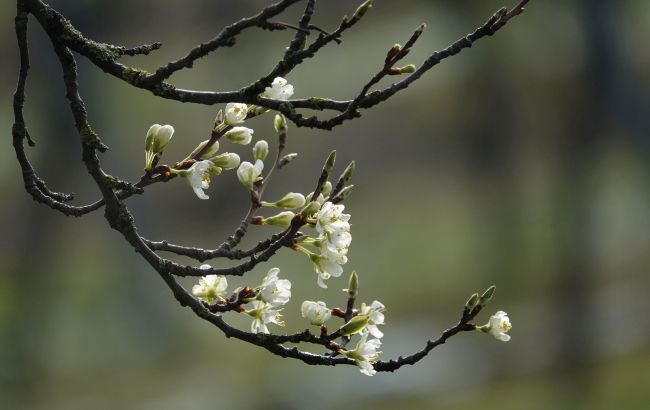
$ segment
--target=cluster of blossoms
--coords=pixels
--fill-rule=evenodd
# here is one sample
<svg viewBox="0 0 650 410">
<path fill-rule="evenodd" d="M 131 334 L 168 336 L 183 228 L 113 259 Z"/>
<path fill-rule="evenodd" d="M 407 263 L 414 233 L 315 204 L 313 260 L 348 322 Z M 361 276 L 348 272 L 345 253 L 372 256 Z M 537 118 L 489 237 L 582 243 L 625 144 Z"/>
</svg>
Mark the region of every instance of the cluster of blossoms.
<svg viewBox="0 0 650 410">
<path fill-rule="evenodd" d="M 261 285 L 255 289 L 256 296 L 245 301 L 247 309 L 242 311 L 253 319 L 250 330 L 254 333 L 269 333 L 267 325 L 271 323 L 284 327 L 284 322 L 280 313 L 282 307 L 291 299 L 291 282 L 286 279 L 278 279 L 279 268 L 272 268 L 268 272 Z M 224 276 L 216 275 L 208 275 L 200 278 L 199 283 L 192 288 L 192 294 L 202 301 L 210 304 L 227 302 L 227 281 Z M 211 265 L 201 265 L 201 269 L 210 269 Z M 236 289 L 233 293 L 238 294 L 241 289 Z"/>
<path fill-rule="evenodd" d="M 254 150 L 255 163 L 241 162 L 238 154 L 226 152 L 218 155 L 219 145 L 219 139 L 223 137 L 230 142 L 241 145 L 248 145 L 252 141 L 254 130 L 241 125 L 250 114 L 258 115 L 269 110 L 260 107 L 239 103 L 228 103 L 223 111 L 219 112 L 211 138 L 202 142 L 182 161 L 175 167 L 165 169 L 169 173 L 178 175 L 185 178 L 199 199 L 206 200 L 210 198 L 204 191 L 209 188 L 212 177 L 220 174 L 224 170 L 237 169 L 237 176 L 242 183 L 251 190 L 265 167 L 263 162 L 268 152 L 268 144 L 263 140 L 256 142 Z M 170 125 L 153 124 L 147 133 L 145 141 L 145 171 L 149 172 L 153 171 L 170 141 L 175 129 Z M 280 100 L 288 100 L 293 94 L 293 87 L 284 78 L 278 77 L 271 83 L 260 96 Z"/>
<path fill-rule="evenodd" d="M 251 221 L 255 224 L 288 228 L 299 213 L 306 226 L 313 228 L 317 234 L 311 236 L 301 233 L 295 238 L 292 247 L 308 256 L 317 275 L 317 285 L 322 288 L 327 288 L 325 280 L 342 275 L 352 238 L 350 231 L 350 215 L 344 213 L 345 207 L 339 202 L 349 194 L 352 186 L 345 186 L 354 169 L 354 162 L 348 166 L 334 188 L 330 181 L 319 183 L 319 195 L 289 192 L 277 201 L 269 202 L 261 200 L 262 187 L 266 182 L 261 179 L 269 149 L 266 140 L 257 140 L 252 149 L 252 161 L 241 161 L 237 154 L 226 152 L 218 155 L 220 137 L 234 144 L 247 145 L 252 142 L 254 130 L 242 125 L 249 116 L 256 116 L 269 110 L 265 108 L 230 102 L 217 116 L 211 138 L 199 144 L 183 161 L 168 169 L 170 174 L 175 174 L 185 178 L 200 199 L 209 199 L 204 191 L 209 187 L 211 177 L 218 175 L 224 170 L 237 168 L 236 174 L 242 185 L 250 191 L 257 207 L 272 207 L 285 209 L 278 214 L 266 217 L 258 216 Z M 376 300 L 369 304 L 362 303 L 359 309 L 352 309 L 358 290 L 358 278 L 356 272 L 352 272 L 347 291 L 349 297 L 346 312 L 338 308 L 331 309 L 322 301 L 304 301 L 301 306 L 301 314 L 310 324 L 321 328 L 321 334 L 327 334 L 326 324 L 334 315 L 346 321 L 335 333 L 344 343 L 329 348 L 354 361 L 362 373 L 371 376 L 375 374 L 374 363 L 378 360 L 383 332 L 378 328 L 385 323 L 385 306 Z M 271 268 L 257 288 L 237 288 L 230 297 L 227 292 L 228 282 L 225 276 L 205 275 L 192 288 L 192 294 L 204 303 L 217 305 L 236 302 L 237 311 L 252 317 L 251 332 L 269 334 L 269 324 L 285 326 L 281 312 L 291 297 L 291 281 L 278 278 L 280 268 Z M 153 172 L 174 132 L 173 126 L 155 124 L 148 131 L 145 144 L 146 156 L 145 170 Z M 490 334 L 499 340 L 508 341 L 511 337 L 506 334 L 511 327 L 507 314 L 499 310 L 485 326 L 476 326 L 477 330 Z M 293 95 L 293 86 L 279 76 L 260 96 L 285 101 Z M 494 290 L 492 287 L 480 297 L 476 293 L 468 302 L 468 308 L 472 309 L 489 301 Z M 283 116 L 275 116 L 274 127 L 282 141 L 286 136 L 287 126 Z M 335 153 L 331 153 L 325 168 L 331 170 L 334 164 Z M 358 337 L 352 348 L 346 348 L 352 337 Z M 204 264 L 200 269 L 211 269 L 210 265 Z M 289 154 L 287 162 L 297 154 Z"/>
</svg>

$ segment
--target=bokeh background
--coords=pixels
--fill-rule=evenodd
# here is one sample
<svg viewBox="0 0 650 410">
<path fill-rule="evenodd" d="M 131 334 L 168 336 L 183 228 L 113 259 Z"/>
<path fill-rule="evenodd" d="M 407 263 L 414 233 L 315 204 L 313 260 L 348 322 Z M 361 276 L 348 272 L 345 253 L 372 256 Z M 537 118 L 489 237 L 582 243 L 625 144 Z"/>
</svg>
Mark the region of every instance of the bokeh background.
<svg viewBox="0 0 650 410">
<path fill-rule="evenodd" d="M 0 150 L 0 407 L 7 409 L 256 409 L 404 408 L 419 409 L 642 409 L 650 401 L 650 276 L 650 54 L 643 43 L 650 35 L 650 3 L 643 0 L 532 0 L 527 12 L 494 36 L 435 68 L 409 89 L 332 132 L 291 128 L 288 149 L 301 155 L 267 191 L 271 199 L 289 191 L 309 192 L 328 150 L 338 149 L 340 171 L 351 159 L 357 160 L 356 189 L 345 208 L 352 214 L 354 240 L 346 269 L 359 271 L 362 301 L 380 300 L 388 306 L 384 358 L 414 351 L 454 322 L 467 296 L 494 283 L 499 287 L 488 312 L 505 309 L 513 320 L 512 341 L 506 345 L 480 334 L 461 334 L 414 367 L 368 379 L 352 367 L 320 368 L 272 356 L 262 349 L 223 337 L 218 330 L 179 306 L 155 273 L 106 225 L 101 212 L 78 219 L 65 217 L 32 201 L 25 193 L 10 143 L 11 95 L 15 86 L 18 54 L 13 31 L 14 2 L 0 2 L 0 91 L 4 148 Z M 416 63 L 482 23 L 503 1 L 378 1 L 364 21 L 346 35 L 343 44 L 330 46 L 288 76 L 299 98 L 314 95 L 348 98 L 377 70 L 391 44 L 404 41 L 422 21 L 429 26 L 406 62 Z M 266 0 L 52 1 L 79 29 L 95 40 L 130 46 L 162 40 L 165 47 L 151 55 L 124 61 L 151 70 L 218 32 L 225 24 L 256 12 Z M 153 122 L 174 124 L 177 133 L 164 156 L 170 161 L 179 159 L 206 137 L 218 107 L 193 106 L 159 99 L 106 75 L 80 57 L 80 82 L 91 120 L 111 150 L 101 157 L 108 171 L 134 181 L 142 170 L 144 133 Z M 27 153 L 53 189 L 78 193 L 79 203 L 93 200 L 98 194 L 80 162 L 80 150 L 63 92 L 60 69 L 46 36 L 32 18 L 29 31 L 33 67 L 28 84 L 27 120 L 38 146 Z M 245 212 L 247 196 L 231 171 L 213 180 L 209 201 L 199 201 L 181 180 L 149 188 L 146 195 L 128 200 L 144 236 L 212 247 L 232 231 Z M 292 33 L 246 30 L 236 48 L 221 50 L 172 78 L 181 87 L 199 89 L 236 89 L 265 74 L 281 55 Z M 258 267 L 246 283 L 257 284 L 271 265 L 294 283 L 294 298 L 285 309 L 288 332 L 305 328 L 298 309 L 304 298 L 343 305 L 345 279 L 331 280 L 328 291 L 319 290 L 307 259 L 286 249 L 269 265 Z M 334 28 L 343 14 L 354 12 L 356 2 L 319 1 L 316 25 Z M 258 138 L 273 139 L 270 115 L 250 121 Z M 273 231 L 264 227 L 252 230 L 245 244 L 255 243 Z M 295 21 L 302 6 L 294 6 L 281 20 Z M 225 147 L 249 158 L 249 148 Z M 234 317 L 232 322 L 246 329 L 249 321 Z"/>
</svg>

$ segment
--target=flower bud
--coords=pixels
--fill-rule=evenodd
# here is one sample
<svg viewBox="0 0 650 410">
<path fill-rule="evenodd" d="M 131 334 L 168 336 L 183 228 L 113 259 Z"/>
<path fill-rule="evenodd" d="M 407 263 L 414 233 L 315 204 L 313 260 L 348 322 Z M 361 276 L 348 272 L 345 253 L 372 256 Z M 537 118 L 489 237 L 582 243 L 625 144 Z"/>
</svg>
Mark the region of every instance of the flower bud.
<svg viewBox="0 0 650 410">
<path fill-rule="evenodd" d="M 350 180 L 355 170 L 356 164 L 355 166 L 355 161 L 351 161 L 342 174 L 340 179 L 345 183 Z"/>
<path fill-rule="evenodd" d="M 399 68 L 398 69 L 400 74 L 405 74 L 412 73 L 416 71 L 416 66 L 413 64 L 409 64 L 403 67 Z"/>
<path fill-rule="evenodd" d="M 234 153 L 226 153 L 221 154 L 211 158 L 210 161 L 212 161 L 215 165 L 224 169 L 232 169 L 238 167 L 240 163 L 240 158 L 238 154 Z"/>
<path fill-rule="evenodd" d="M 258 140 L 254 146 L 253 151 L 253 156 L 255 160 L 260 160 L 264 161 L 268 155 L 269 150 L 268 145 L 268 143 L 264 140 Z"/>
<path fill-rule="evenodd" d="M 371 8 L 373 4 L 373 0 L 367 0 L 359 6 L 355 12 L 352 17 L 352 21 L 354 21 L 358 20 L 364 16 L 367 11 Z"/>
<path fill-rule="evenodd" d="M 328 197 L 332 190 L 332 184 L 330 181 L 326 181 L 324 185 L 323 186 L 321 193 L 322 193 L 323 197 Z"/>
<path fill-rule="evenodd" d="M 168 144 L 172 137 L 174 132 L 174 128 L 170 125 L 164 125 L 158 129 L 154 138 L 152 148 L 153 152 L 157 154 L 161 154 Z"/>
<path fill-rule="evenodd" d="M 320 210 L 321 206 L 322 205 L 315 201 L 313 201 L 306 205 L 301 211 L 301 214 L 305 216 L 312 215 L 316 213 Z"/>
<path fill-rule="evenodd" d="M 280 168 L 286 165 L 290 162 L 294 160 L 298 155 L 297 153 L 291 153 L 282 157 L 279 162 L 278 167 Z"/>
<path fill-rule="evenodd" d="M 252 138 L 252 134 L 254 133 L 254 130 L 246 127 L 238 126 L 228 131 L 223 136 L 232 142 L 242 145 L 246 145 L 250 143 Z"/>
<path fill-rule="evenodd" d="M 354 317 L 339 329 L 340 333 L 345 336 L 349 336 L 360 332 L 368 325 L 369 317 L 365 315 L 360 315 Z"/>
<path fill-rule="evenodd" d="M 333 150 L 329 155 L 327 159 L 324 167 L 324 171 L 329 175 L 335 163 L 336 157 L 336 150 Z"/>
<path fill-rule="evenodd" d="M 358 276 L 356 272 L 357 271 L 353 271 L 350 276 L 349 279 L 347 292 L 350 297 L 356 297 L 358 293 L 358 289 L 359 285 Z"/>
<path fill-rule="evenodd" d="M 187 159 L 196 159 L 201 160 L 208 159 L 216 155 L 219 149 L 219 144 L 216 140 L 213 145 L 211 145 L 209 149 L 202 153 L 200 157 L 196 158 L 194 157 L 200 152 L 204 149 L 204 147 L 208 144 L 209 140 L 205 140 L 198 145 L 190 154 Z"/>
<path fill-rule="evenodd" d="M 306 201 L 304 195 L 297 193 L 290 192 L 286 194 L 283 198 L 276 202 L 270 205 L 283 208 L 292 209 L 298 208 L 304 206 Z"/>
<path fill-rule="evenodd" d="M 465 305 L 466 309 L 471 309 L 475 307 L 478 302 L 480 297 L 478 293 L 473 293 L 475 294 L 471 295 Z"/>
<path fill-rule="evenodd" d="M 260 176 L 264 166 L 264 164 L 261 160 L 257 160 L 254 165 L 249 162 L 242 162 L 239 166 L 237 173 L 238 178 L 242 184 L 250 190 L 253 189 L 254 184 Z"/>
<path fill-rule="evenodd" d="M 153 124 L 149 129 L 146 135 L 145 142 L 145 150 L 147 151 L 151 151 L 153 147 L 154 139 L 158 131 L 161 127 L 161 125 L 157 124 Z"/>
<path fill-rule="evenodd" d="M 481 295 L 480 299 L 480 303 L 483 307 L 489 303 L 493 296 L 496 288 L 493 284 Z"/>
<path fill-rule="evenodd" d="M 276 227 L 286 228 L 290 226 L 292 220 L 295 216 L 294 212 L 289 211 L 285 211 L 270 217 L 263 218 L 263 223 L 267 225 L 278 226 Z"/>
<path fill-rule="evenodd" d="M 285 117 L 281 114 L 276 114 L 275 118 L 274 119 L 274 128 L 277 133 L 286 133 L 288 127 L 287 126 L 287 122 Z"/>
</svg>

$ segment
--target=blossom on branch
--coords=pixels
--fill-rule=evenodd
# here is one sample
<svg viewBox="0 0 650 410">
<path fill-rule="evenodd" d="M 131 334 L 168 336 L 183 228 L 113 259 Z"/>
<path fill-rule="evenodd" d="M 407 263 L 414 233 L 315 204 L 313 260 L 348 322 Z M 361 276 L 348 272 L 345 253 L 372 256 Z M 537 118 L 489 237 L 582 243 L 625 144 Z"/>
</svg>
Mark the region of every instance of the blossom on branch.
<svg viewBox="0 0 650 410">
<path fill-rule="evenodd" d="M 200 278 L 198 284 L 192 287 L 192 294 L 199 299 L 208 303 L 212 303 L 216 301 L 223 301 L 225 300 L 227 285 L 227 280 L 224 276 L 214 275 L 208 275 Z M 211 265 L 205 264 L 200 266 L 201 269 L 210 269 Z"/>
<path fill-rule="evenodd" d="M 493 315 L 490 318 L 487 324 L 483 326 L 477 327 L 477 330 L 487 333 L 491 335 L 496 339 L 505 342 L 509 341 L 512 337 L 506 333 L 512 328 L 510 321 L 506 312 L 502 311 L 498 311 Z"/>
<path fill-rule="evenodd" d="M 376 338 L 382 338 L 384 334 L 378 329 L 377 325 L 383 325 L 385 320 L 383 312 L 385 311 L 385 306 L 381 302 L 377 301 L 373 301 L 371 305 L 362 304 L 359 315 L 368 316 L 368 321 L 364 331 L 366 331 Z"/>
<path fill-rule="evenodd" d="M 368 333 L 363 333 L 354 350 L 348 350 L 342 349 L 338 352 L 349 358 L 354 360 L 360 369 L 360 372 L 369 376 L 376 374 L 376 371 L 373 366 L 372 363 L 376 362 L 381 352 L 378 350 L 382 342 L 378 339 L 367 340 L 368 336 Z"/>
<path fill-rule="evenodd" d="M 251 331 L 254 333 L 263 333 L 268 334 L 270 333 L 266 324 L 273 323 L 283 327 L 285 324 L 279 309 L 274 309 L 274 307 L 260 300 L 254 300 L 250 303 L 252 307 L 250 310 L 245 311 L 245 313 L 254 319 L 251 325 Z"/>
<path fill-rule="evenodd" d="M 259 291 L 258 298 L 272 307 L 282 306 L 288 302 L 291 296 L 291 282 L 286 279 L 278 279 L 279 268 L 271 268 L 264 279 Z"/>
<path fill-rule="evenodd" d="M 246 127 L 240 126 L 236 126 L 231 129 L 224 134 L 225 138 L 234 143 L 242 145 L 248 145 L 251 141 L 254 130 Z"/>
<path fill-rule="evenodd" d="M 243 123 L 246 118 L 248 114 L 248 105 L 241 103 L 228 103 L 226 106 L 224 123 L 231 126 L 237 125 Z"/>
<path fill-rule="evenodd" d="M 321 301 L 316 302 L 312 301 L 304 301 L 301 306 L 301 313 L 302 317 L 308 319 L 312 325 L 318 326 L 322 326 L 325 322 L 331 318 L 331 310 L 327 307 L 325 303 Z"/>
<path fill-rule="evenodd" d="M 273 81 L 270 87 L 266 87 L 264 92 L 261 95 L 266 98 L 285 101 L 289 99 L 294 93 L 294 89 L 292 85 L 288 84 L 287 80 L 281 77 L 276 77 Z"/>
</svg>

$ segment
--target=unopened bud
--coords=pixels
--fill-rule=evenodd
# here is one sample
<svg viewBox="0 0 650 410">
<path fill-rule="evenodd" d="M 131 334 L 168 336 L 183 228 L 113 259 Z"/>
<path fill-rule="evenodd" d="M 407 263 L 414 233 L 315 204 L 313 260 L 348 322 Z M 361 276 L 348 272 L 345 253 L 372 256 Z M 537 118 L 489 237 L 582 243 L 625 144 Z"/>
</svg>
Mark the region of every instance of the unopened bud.
<svg viewBox="0 0 650 410">
<path fill-rule="evenodd" d="M 481 295 L 480 300 L 480 304 L 483 306 L 487 305 L 491 300 L 494 294 L 496 287 L 492 285 Z"/>
<path fill-rule="evenodd" d="M 240 158 L 238 154 L 234 153 L 226 153 L 221 154 L 209 159 L 217 166 L 226 169 L 233 169 L 239 166 L 240 162 Z"/>
<path fill-rule="evenodd" d="M 301 211 L 301 214 L 305 216 L 313 215 L 319 211 L 322 205 L 315 201 L 313 201 L 306 205 Z"/>
<path fill-rule="evenodd" d="M 360 332 L 368 325 L 369 317 L 365 315 L 360 315 L 354 317 L 339 329 L 340 333 L 345 336 L 349 336 Z"/>
<path fill-rule="evenodd" d="M 215 156 L 219 149 L 219 144 L 216 140 L 206 151 L 202 153 L 200 157 L 195 158 L 205 147 L 209 142 L 209 140 L 205 140 L 198 145 L 190 154 L 187 159 L 194 159 L 203 160 L 208 159 Z"/>
<path fill-rule="evenodd" d="M 264 224 L 269 225 L 285 228 L 290 226 L 292 220 L 295 216 L 294 212 L 289 211 L 285 211 L 276 215 L 269 217 L 263 219 Z"/>
<path fill-rule="evenodd" d="M 287 126 L 286 118 L 281 114 L 276 114 L 275 118 L 274 119 L 274 128 L 277 133 L 286 133 L 288 127 Z"/>
<path fill-rule="evenodd" d="M 282 157 L 279 162 L 278 167 L 280 167 L 280 168 L 286 165 L 290 162 L 294 160 L 298 155 L 297 153 L 291 153 Z"/>
<path fill-rule="evenodd" d="M 246 127 L 240 126 L 236 126 L 231 129 L 224 134 L 224 137 L 231 141 L 231 142 L 236 143 L 242 145 L 246 145 L 250 143 L 252 138 L 252 134 L 254 133 L 254 130 Z"/>
<path fill-rule="evenodd" d="M 373 0 L 367 0 L 359 6 L 356 10 L 352 17 L 352 21 L 355 21 L 363 17 L 367 11 L 371 8 L 373 4 Z"/>
<path fill-rule="evenodd" d="M 283 208 L 292 209 L 298 208 L 304 206 L 306 201 L 304 195 L 297 193 L 290 192 L 281 199 L 275 203 L 275 206 Z"/>
<path fill-rule="evenodd" d="M 331 193 L 333 186 L 332 188 L 332 184 L 330 181 L 326 181 L 322 188 L 321 193 L 323 197 L 327 197 Z"/>
<path fill-rule="evenodd" d="M 412 73 L 416 71 L 416 67 L 414 64 L 411 64 L 407 65 L 398 69 L 401 75 L 402 74 Z"/>
<path fill-rule="evenodd" d="M 352 161 L 346 168 L 340 178 L 343 182 L 344 183 L 348 182 L 351 178 L 355 170 L 355 161 Z"/>
<path fill-rule="evenodd" d="M 335 163 L 336 157 L 336 150 L 333 150 L 329 155 L 327 159 L 324 167 L 324 171 L 329 175 Z"/>
<path fill-rule="evenodd" d="M 476 306 L 476 305 L 478 302 L 480 297 L 478 293 L 474 293 L 473 296 L 472 294 L 466 303 L 465 306 L 467 309 L 471 309 Z"/>
<path fill-rule="evenodd" d="M 353 271 L 349 277 L 348 286 L 347 292 L 350 297 L 355 297 L 358 293 L 358 289 L 359 285 L 358 276 L 356 272 L 357 271 Z"/>
<path fill-rule="evenodd" d="M 267 141 L 263 140 L 258 140 L 254 146 L 253 151 L 253 156 L 255 160 L 260 160 L 264 161 L 268 155 L 269 150 Z"/>
</svg>

